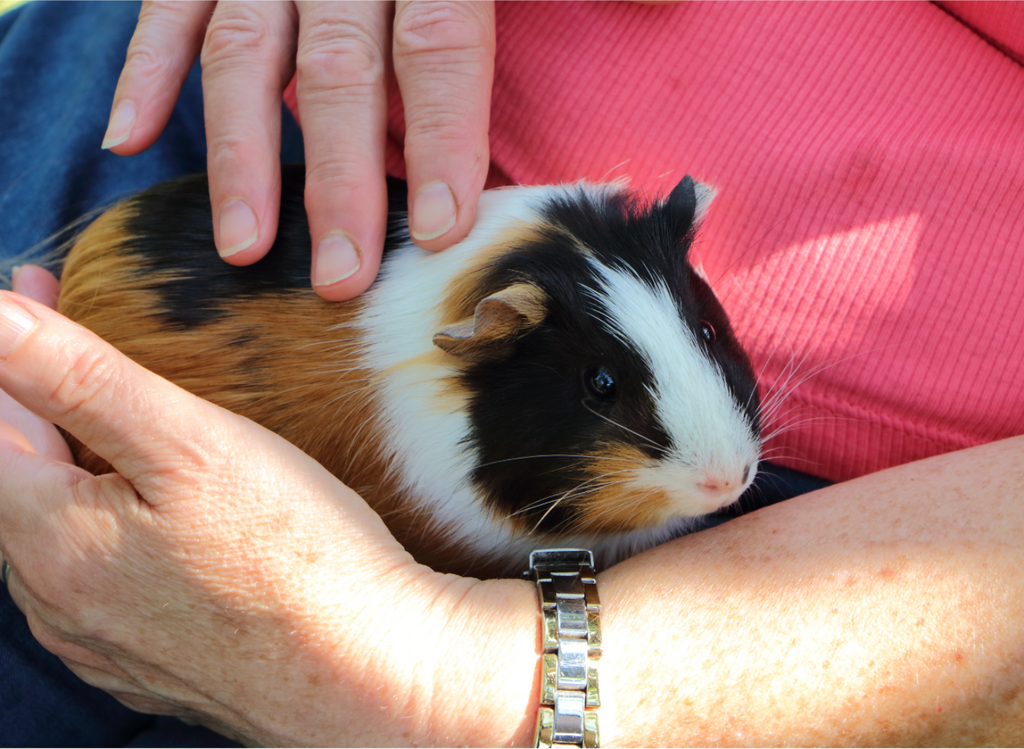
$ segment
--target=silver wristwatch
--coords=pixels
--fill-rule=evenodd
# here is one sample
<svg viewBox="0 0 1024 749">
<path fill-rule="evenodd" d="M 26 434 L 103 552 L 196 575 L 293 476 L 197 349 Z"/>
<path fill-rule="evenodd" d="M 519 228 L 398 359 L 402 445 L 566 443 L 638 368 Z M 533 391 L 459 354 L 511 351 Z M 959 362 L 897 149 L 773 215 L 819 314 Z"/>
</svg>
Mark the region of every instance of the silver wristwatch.
<svg viewBox="0 0 1024 749">
<path fill-rule="evenodd" d="M 597 709 L 600 705 L 597 662 L 602 652 L 599 616 L 600 612 L 592 552 L 585 550 L 554 549 L 533 551 L 530 555 L 530 570 L 525 574 L 536 582 L 541 606 L 543 659 L 540 704 L 534 746 L 541 747 L 565 746 L 598 747 L 599 741 Z"/>
</svg>

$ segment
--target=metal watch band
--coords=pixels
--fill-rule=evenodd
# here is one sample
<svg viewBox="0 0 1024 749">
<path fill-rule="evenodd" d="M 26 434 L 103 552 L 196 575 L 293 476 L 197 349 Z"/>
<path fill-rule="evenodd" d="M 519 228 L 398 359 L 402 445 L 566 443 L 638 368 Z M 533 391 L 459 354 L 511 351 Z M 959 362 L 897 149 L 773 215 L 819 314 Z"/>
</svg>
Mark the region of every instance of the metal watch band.
<svg viewBox="0 0 1024 749">
<path fill-rule="evenodd" d="M 558 549 L 533 551 L 530 556 L 530 570 L 526 574 L 536 582 L 541 606 L 543 658 L 540 704 L 535 737 L 536 747 L 556 747 L 560 746 L 599 747 L 598 718 L 596 708 L 600 706 L 597 663 L 602 651 L 599 617 L 600 611 L 592 551 Z"/>
</svg>

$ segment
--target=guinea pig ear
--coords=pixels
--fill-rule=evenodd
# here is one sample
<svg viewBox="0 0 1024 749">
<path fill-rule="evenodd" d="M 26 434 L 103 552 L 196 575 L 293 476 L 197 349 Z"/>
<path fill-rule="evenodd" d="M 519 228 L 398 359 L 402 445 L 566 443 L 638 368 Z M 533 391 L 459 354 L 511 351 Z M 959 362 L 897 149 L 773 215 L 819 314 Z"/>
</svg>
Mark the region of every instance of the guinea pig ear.
<svg viewBox="0 0 1024 749">
<path fill-rule="evenodd" d="M 714 188 L 708 185 L 694 181 L 690 175 L 686 175 L 670 194 L 664 205 L 664 209 L 674 220 L 679 222 L 687 231 L 692 224 L 700 222 L 717 193 Z"/>
<path fill-rule="evenodd" d="M 502 359 L 509 354 L 514 340 L 540 324 L 547 316 L 547 297 L 540 288 L 530 283 L 516 283 L 481 300 L 477 305 L 473 316 L 443 328 L 434 335 L 433 343 L 445 352 L 473 362 Z"/>
</svg>

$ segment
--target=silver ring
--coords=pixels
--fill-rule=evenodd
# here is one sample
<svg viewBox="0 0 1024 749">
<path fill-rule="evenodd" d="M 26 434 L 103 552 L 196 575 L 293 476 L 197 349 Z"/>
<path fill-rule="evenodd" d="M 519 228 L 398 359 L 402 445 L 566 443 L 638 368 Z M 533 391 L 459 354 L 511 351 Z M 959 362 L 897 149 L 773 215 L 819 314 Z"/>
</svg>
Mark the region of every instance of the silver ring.
<svg viewBox="0 0 1024 749">
<path fill-rule="evenodd" d="M 2 572 L 0 572 L 0 576 L 2 576 L 2 579 L 5 586 L 7 585 L 11 570 L 11 566 L 8 561 L 4 559 L 2 567 Z"/>
</svg>

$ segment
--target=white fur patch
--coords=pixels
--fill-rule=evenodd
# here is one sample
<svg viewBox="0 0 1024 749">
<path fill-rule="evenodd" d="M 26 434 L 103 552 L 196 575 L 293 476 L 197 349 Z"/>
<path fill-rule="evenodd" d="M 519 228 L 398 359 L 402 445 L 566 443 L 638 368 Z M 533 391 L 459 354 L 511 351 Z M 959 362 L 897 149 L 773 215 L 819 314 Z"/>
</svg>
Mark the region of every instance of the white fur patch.
<svg viewBox="0 0 1024 749">
<path fill-rule="evenodd" d="M 485 192 L 480 200 L 476 223 L 466 240 L 440 253 L 426 252 L 411 243 L 395 250 L 383 267 L 380 278 L 366 295 L 367 302 L 358 322 L 365 332 L 367 363 L 381 373 L 382 399 L 386 404 L 387 441 L 404 486 L 421 502 L 424 509 L 459 540 L 476 550 L 497 552 L 514 543 L 510 528 L 495 519 L 480 499 L 470 481 L 470 473 L 479 460 L 475 450 L 465 440 L 471 429 L 464 399 L 454 394 L 446 379 L 458 373 L 453 359 L 450 366 L 438 364 L 432 337 L 442 326 L 438 311 L 451 281 L 467 271 L 483 248 L 501 240 L 515 227 L 536 223 L 539 206 L 555 195 L 568 193 L 569 187 L 513 187 Z"/>
<path fill-rule="evenodd" d="M 595 298 L 604 310 L 606 323 L 617 337 L 645 359 L 654 377 L 653 397 L 662 426 L 672 439 L 675 448 L 665 460 L 654 462 L 642 472 L 638 483 L 666 489 L 675 498 L 677 514 L 693 516 L 705 514 L 734 501 L 752 480 L 753 470 L 747 477 L 747 467 L 757 463 L 760 446 L 718 367 L 705 353 L 689 327 L 680 319 L 676 306 L 665 284 L 650 285 L 628 270 L 611 268 L 591 258 L 592 266 L 603 283 Z"/>
<path fill-rule="evenodd" d="M 693 222 L 698 223 L 703 219 L 710 205 L 718 193 L 715 188 L 709 185 L 698 182 L 695 182 L 695 187 L 696 207 Z"/>
</svg>

